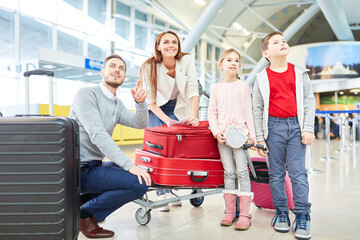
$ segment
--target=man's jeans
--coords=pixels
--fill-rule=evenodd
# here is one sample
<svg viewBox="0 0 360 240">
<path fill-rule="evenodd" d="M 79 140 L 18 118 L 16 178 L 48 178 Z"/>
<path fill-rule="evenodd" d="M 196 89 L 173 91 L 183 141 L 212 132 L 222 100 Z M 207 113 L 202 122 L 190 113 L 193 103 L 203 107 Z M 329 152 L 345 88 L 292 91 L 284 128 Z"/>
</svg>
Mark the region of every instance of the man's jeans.
<svg viewBox="0 0 360 240">
<path fill-rule="evenodd" d="M 273 200 L 274 207 L 282 211 L 288 211 L 287 199 L 285 191 L 285 180 L 286 170 L 288 171 L 292 184 L 293 194 L 293 198 L 295 206 L 294 213 L 310 213 L 311 203 L 308 202 L 309 188 L 305 166 L 306 145 L 301 143 L 302 138 L 300 128 L 297 117 L 284 118 L 280 118 L 269 116 L 268 125 L 269 134 L 266 141 L 269 151 L 269 172 L 270 180 L 269 182 Z"/>
<path fill-rule="evenodd" d="M 140 184 L 137 176 L 126 171 L 113 162 L 107 162 L 101 163 L 101 161 L 94 161 L 82 167 L 81 172 L 81 193 L 90 193 L 96 196 L 82 206 L 85 210 L 89 212 L 100 222 L 113 212 L 125 204 L 139 198 L 145 194 L 148 188 L 145 183 L 144 179 L 142 177 L 142 184 Z"/>
</svg>

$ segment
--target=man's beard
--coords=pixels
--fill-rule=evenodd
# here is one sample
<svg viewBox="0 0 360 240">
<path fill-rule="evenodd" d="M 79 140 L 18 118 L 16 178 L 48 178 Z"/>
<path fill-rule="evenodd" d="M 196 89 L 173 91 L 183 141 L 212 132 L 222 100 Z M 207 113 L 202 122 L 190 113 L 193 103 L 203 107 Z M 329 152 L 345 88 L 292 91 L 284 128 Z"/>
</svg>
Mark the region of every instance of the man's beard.
<svg viewBox="0 0 360 240">
<path fill-rule="evenodd" d="M 106 84 L 114 88 L 117 88 L 121 86 L 122 84 L 123 83 L 117 84 L 119 83 L 113 83 L 108 80 L 105 80 Z"/>
</svg>

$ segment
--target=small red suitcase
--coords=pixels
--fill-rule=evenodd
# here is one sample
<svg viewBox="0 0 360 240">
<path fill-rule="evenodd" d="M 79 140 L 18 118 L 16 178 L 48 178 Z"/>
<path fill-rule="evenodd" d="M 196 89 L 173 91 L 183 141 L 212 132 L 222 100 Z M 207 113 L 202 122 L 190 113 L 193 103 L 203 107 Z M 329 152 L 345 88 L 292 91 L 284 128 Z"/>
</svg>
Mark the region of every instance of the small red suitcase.
<svg viewBox="0 0 360 240">
<path fill-rule="evenodd" d="M 253 201 L 255 205 L 262 208 L 275 209 L 273 205 L 272 199 L 272 195 L 270 190 L 269 181 L 268 169 L 266 163 L 265 158 L 259 157 L 253 157 L 251 159 L 253 163 L 257 177 L 258 178 L 254 178 L 250 171 L 251 186 L 251 190 L 254 194 L 254 198 Z M 293 196 L 292 187 L 290 179 L 286 171 L 285 184 L 285 191 L 287 196 L 289 209 L 292 210 L 294 209 Z"/>
<path fill-rule="evenodd" d="M 209 159 L 219 159 L 220 157 L 216 140 L 209 129 L 209 125 L 207 121 L 200 121 L 199 126 L 176 125 L 169 128 L 165 125 L 157 127 L 146 128 L 144 132 L 143 150 L 150 152 L 169 158 L 193 158 L 198 159 L 202 158 Z"/>
<path fill-rule="evenodd" d="M 167 158 L 162 156 L 138 149 L 136 149 L 135 156 L 135 165 L 145 168 L 149 173 L 154 184 L 159 185 L 178 187 L 206 187 L 213 188 L 223 186 L 224 182 L 224 171 L 222 163 L 219 159 L 202 159 L 180 158 Z"/>
</svg>

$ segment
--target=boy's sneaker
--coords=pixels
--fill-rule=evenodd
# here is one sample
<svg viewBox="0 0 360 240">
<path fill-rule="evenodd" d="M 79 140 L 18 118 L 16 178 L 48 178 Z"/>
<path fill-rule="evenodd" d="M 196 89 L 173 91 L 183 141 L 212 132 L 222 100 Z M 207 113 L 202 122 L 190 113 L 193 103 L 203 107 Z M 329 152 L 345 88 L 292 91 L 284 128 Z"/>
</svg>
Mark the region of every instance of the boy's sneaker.
<svg viewBox="0 0 360 240">
<path fill-rule="evenodd" d="M 276 210 L 275 215 L 272 220 L 272 225 L 277 232 L 280 232 L 285 233 L 289 231 L 290 225 L 289 212 L 287 211 L 281 211 L 277 209 Z"/>
<path fill-rule="evenodd" d="M 300 214 L 296 214 L 296 217 L 294 223 L 293 221 L 292 229 L 295 234 L 296 239 L 307 240 L 311 238 L 310 225 L 310 215 L 307 213 L 302 213 Z M 294 226 L 295 223 L 295 228 Z"/>
</svg>

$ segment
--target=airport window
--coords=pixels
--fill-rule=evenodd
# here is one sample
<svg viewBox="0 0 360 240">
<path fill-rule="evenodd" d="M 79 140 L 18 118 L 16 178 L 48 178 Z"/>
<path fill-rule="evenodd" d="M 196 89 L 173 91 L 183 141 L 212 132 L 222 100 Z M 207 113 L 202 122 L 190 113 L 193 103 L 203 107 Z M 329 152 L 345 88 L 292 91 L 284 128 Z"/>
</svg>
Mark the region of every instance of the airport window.
<svg viewBox="0 0 360 240">
<path fill-rule="evenodd" d="M 48 21 L 53 22 L 57 21 L 56 20 L 57 2 L 57 0 L 38 0 L 34 1 L 24 0 L 20 0 L 20 12 L 27 15 L 34 16 L 39 19 Z"/>
<path fill-rule="evenodd" d="M 180 32 L 180 29 L 172 25 L 170 25 L 170 29 L 173 31 L 177 33 Z"/>
<path fill-rule="evenodd" d="M 116 18 L 116 34 L 117 34 L 126 40 L 129 41 L 130 31 L 130 21 L 124 19 Z"/>
<path fill-rule="evenodd" d="M 14 13 L 0 9 L 0 21 L 1 31 L 7 34 L 1 34 L 0 40 L 0 44 L 2 47 L 0 53 L 1 51 L 0 58 L 0 62 L 5 62 L 9 63 L 9 61 L 14 61 L 14 30 Z"/>
<path fill-rule="evenodd" d="M 119 14 L 127 16 L 130 16 L 130 10 L 131 10 L 129 6 L 126 5 L 119 2 L 116 2 L 116 13 Z"/>
<path fill-rule="evenodd" d="M 82 34 L 78 32 L 66 28 L 60 27 L 58 27 L 58 50 L 61 51 L 73 54 L 82 56 L 83 54 L 83 45 Z"/>
<path fill-rule="evenodd" d="M 215 49 L 215 61 L 218 61 L 220 57 L 220 55 L 221 49 L 217 47 Z"/>
<path fill-rule="evenodd" d="M 161 26 L 165 27 L 166 25 L 166 23 L 165 22 L 158 19 L 155 19 L 155 24 Z"/>
<path fill-rule="evenodd" d="M 213 45 L 208 43 L 207 46 L 207 60 L 212 60 L 212 49 Z"/>
<path fill-rule="evenodd" d="M 88 36 L 88 58 L 103 61 L 106 57 L 106 48 L 107 44 L 106 40 L 101 39 L 96 37 L 90 36 Z"/>
<path fill-rule="evenodd" d="M 139 49 L 144 50 L 146 49 L 146 43 L 147 29 L 144 27 L 137 25 L 135 25 L 135 47 Z"/>
<path fill-rule="evenodd" d="M 102 24 L 105 24 L 106 18 L 106 0 L 88 0 L 88 16 L 94 19 Z"/>
<path fill-rule="evenodd" d="M 147 14 L 144 13 L 137 10 L 135 10 L 135 18 L 139 20 L 146 21 L 147 21 Z"/>
<path fill-rule="evenodd" d="M 82 10 L 83 6 L 83 0 L 62 0 L 65 2 L 69 4 L 79 10 Z"/>
<path fill-rule="evenodd" d="M 52 29 L 51 25 L 35 19 L 23 16 L 20 16 L 20 47 L 21 61 L 32 59 L 38 57 L 38 47 L 48 48 L 51 49 L 52 47 Z"/>
</svg>

